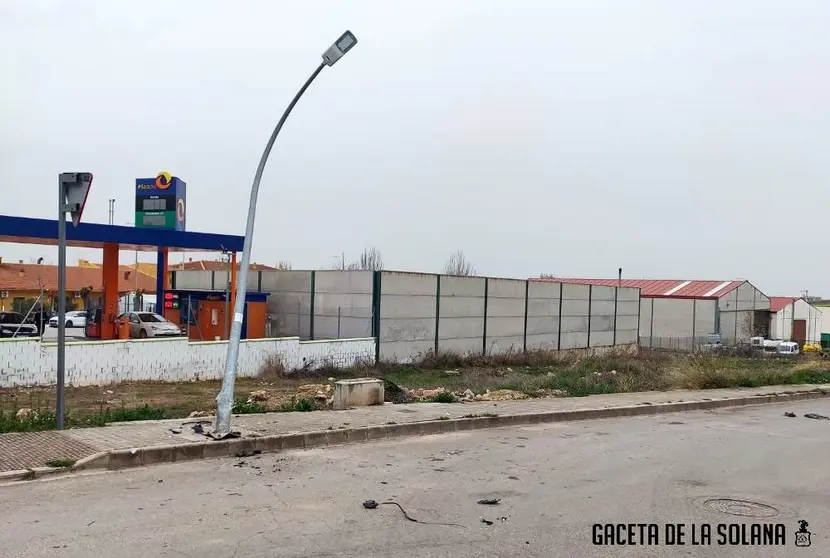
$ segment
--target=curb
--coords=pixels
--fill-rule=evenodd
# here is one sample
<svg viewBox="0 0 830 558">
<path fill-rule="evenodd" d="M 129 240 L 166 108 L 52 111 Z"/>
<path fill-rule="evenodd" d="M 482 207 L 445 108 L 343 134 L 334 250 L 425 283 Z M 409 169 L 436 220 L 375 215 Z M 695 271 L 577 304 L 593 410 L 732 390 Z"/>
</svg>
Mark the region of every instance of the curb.
<svg viewBox="0 0 830 558">
<path fill-rule="evenodd" d="M 58 468 L 44 467 L 0 473 L 0 481 L 22 481 L 65 473 L 100 469 L 115 470 L 165 463 L 173 463 L 204 459 L 232 457 L 239 453 L 256 451 L 268 453 L 299 449 L 308 449 L 412 436 L 423 436 L 510 426 L 523 426 L 536 424 L 651 415 L 679 412 L 791 402 L 828 397 L 830 391 L 818 389 L 814 391 L 783 394 L 758 395 L 738 398 L 657 404 L 644 404 L 620 407 L 452 419 L 286 434 L 234 439 L 153 446 L 100 452 L 78 461 L 71 468 Z"/>
</svg>

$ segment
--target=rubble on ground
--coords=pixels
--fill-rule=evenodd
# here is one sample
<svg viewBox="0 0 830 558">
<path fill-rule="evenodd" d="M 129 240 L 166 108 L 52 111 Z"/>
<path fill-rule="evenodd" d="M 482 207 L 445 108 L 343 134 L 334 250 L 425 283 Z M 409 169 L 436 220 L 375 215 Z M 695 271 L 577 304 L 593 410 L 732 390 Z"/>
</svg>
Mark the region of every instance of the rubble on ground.
<svg viewBox="0 0 830 558">
<path fill-rule="evenodd" d="M 450 392 L 442 387 L 430 389 L 419 388 L 407 390 L 411 400 L 418 401 L 428 401 L 442 394 L 448 393 L 454 396 L 458 400 L 462 402 L 485 401 L 503 401 L 527 399 L 529 396 L 525 393 L 514 390 L 502 389 L 493 391 L 487 390 L 481 394 L 476 394 L 469 388 L 463 391 Z"/>
<path fill-rule="evenodd" d="M 486 401 L 505 401 L 526 399 L 530 397 L 526 393 L 514 390 L 504 389 L 499 389 L 501 390 L 488 391 L 481 400 Z"/>
<path fill-rule="evenodd" d="M 248 403 L 255 403 L 266 407 L 275 410 L 281 406 L 292 401 L 292 399 L 305 399 L 312 400 L 322 406 L 327 406 L 331 405 L 333 397 L 333 386 L 330 384 L 306 384 L 298 386 L 294 392 L 283 390 L 274 391 L 263 389 L 250 392 L 248 396 Z"/>
<path fill-rule="evenodd" d="M 384 401 L 390 403 L 399 404 L 410 403 L 413 399 L 410 394 L 410 390 L 403 388 L 392 382 L 384 378 Z"/>
<path fill-rule="evenodd" d="M 409 390 L 410 395 L 417 400 L 426 400 L 431 399 L 441 394 L 446 393 L 446 388 L 440 387 L 435 389 L 426 389 L 420 388 Z"/>
</svg>

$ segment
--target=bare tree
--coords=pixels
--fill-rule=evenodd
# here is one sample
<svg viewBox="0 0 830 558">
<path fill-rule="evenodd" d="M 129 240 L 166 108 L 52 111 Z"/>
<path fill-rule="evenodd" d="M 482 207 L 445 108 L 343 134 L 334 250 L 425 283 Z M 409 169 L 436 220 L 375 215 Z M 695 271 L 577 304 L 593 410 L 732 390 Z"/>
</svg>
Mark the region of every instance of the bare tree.
<svg viewBox="0 0 830 558">
<path fill-rule="evenodd" d="M 473 265 L 466 258 L 462 250 L 457 250 L 448 259 L 444 267 L 444 273 L 448 275 L 459 276 L 470 276 L 475 275 L 476 271 Z"/>
<path fill-rule="evenodd" d="M 277 264 L 277 269 L 280 270 L 291 270 L 293 266 L 291 262 L 287 260 L 280 260 Z"/>
<path fill-rule="evenodd" d="M 349 264 L 346 269 L 351 270 L 376 271 L 383 269 L 383 258 L 380 252 L 377 248 L 372 247 L 364 250 L 361 254 L 358 260 Z"/>
</svg>

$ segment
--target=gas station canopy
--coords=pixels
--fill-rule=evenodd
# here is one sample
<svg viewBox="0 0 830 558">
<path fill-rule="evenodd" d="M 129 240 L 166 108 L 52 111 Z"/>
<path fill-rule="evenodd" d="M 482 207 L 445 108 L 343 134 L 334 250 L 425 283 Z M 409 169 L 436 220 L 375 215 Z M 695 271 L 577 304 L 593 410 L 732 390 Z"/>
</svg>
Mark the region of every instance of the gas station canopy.
<svg viewBox="0 0 830 558">
<path fill-rule="evenodd" d="M 66 226 L 67 246 L 87 248 L 103 248 L 105 244 L 118 244 L 120 250 L 135 250 L 157 252 L 160 248 L 172 252 L 201 252 L 216 251 L 239 252 L 243 251 L 244 237 L 231 235 L 142 228 L 81 222 L 77 227 Z M 0 242 L 37 244 L 42 245 L 56 245 L 58 236 L 58 221 L 54 220 L 0 215 Z"/>
</svg>

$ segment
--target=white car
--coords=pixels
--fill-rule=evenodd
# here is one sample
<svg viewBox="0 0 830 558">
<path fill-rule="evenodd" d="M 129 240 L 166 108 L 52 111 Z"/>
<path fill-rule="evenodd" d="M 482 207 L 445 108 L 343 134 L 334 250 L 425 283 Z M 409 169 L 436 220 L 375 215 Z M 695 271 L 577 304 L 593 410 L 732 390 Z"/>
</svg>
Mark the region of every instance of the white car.
<svg viewBox="0 0 830 558">
<path fill-rule="evenodd" d="M 87 319 L 87 311 L 70 311 L 65 314 L 65 328 L 85 327 Z M 49 321 L 49 326 L 54 328 L 58 327 L 58 316 L 52 316 Z"/>
<path fill-rule="evenodd" d="M 150 337 L 174 337 L 183 335 L 181 328 L 158 314 L 147 312 L 132 312 L 121 315 L 119 318 L 125 316 L 129 319 L 130 329 L 130 337 L 143 339 Z"/>
</svg>

